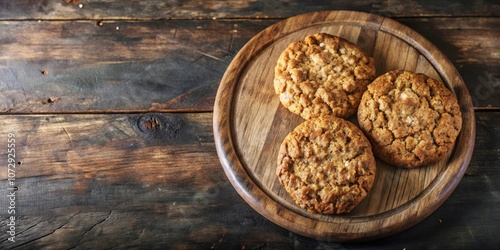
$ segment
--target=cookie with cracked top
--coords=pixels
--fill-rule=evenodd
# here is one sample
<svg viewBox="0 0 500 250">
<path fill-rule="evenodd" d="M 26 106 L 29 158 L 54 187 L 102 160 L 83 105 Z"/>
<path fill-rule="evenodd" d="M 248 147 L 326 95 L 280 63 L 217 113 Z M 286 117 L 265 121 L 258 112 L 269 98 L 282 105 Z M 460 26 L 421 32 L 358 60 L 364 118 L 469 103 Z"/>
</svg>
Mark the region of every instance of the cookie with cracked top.
<svg viewBox="0 0 500 250">
<path fill-rule="evenodd" d="M 301 116 L 305 119 L 309 119 L 323 115 L 331 115 L 346 118 L 355 113 L 358 107 L 360 99 L 367 86 L 375 77 L 375 68 L 373 58 L 367 56 L 363 50 L 353 43 L 339 37 L 324 33 L 318 33 L 292 43 L 282 52 L 275 67 L 274 88 L 282 104 L 292 112 Z"/>
<path fill-rule="evenodd" d="M 298 126 L 285 137 L 280 147 L 278 156 L 276 173 L 281 184 L 298 206 L 312 213 L 331 214 L 339 214 L 349 212 L 366 197 L 374 182 L 376 170 L 376 164 L 370 143 L 359 128 L 350 122 L 343 119 L 331 116 L 322 116 L 304 122 Z"/>
<path fill-rule="evenodd" d="M 358 120 L 360 127 L 371 141 L 375 155 L 382 160 L 392 165 L 405 168 L 414 168 L 434 163 L 446 157 L 453 147 L 456 139 L 460 132 L 462 124 L 462 118 L 457 99 L 453 93 L 441 82 L 423 74 L 400 70 L 394 70 L 380 76 L 371 83 L 362 97 L 358 112 Z"/>
</svg>

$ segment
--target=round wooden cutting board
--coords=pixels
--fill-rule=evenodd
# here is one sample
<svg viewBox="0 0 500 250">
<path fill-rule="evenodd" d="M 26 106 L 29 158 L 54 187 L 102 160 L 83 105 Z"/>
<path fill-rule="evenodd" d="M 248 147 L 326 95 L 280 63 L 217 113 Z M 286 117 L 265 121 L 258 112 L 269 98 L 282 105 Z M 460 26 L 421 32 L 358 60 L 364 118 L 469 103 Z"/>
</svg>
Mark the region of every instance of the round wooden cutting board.
<svg viewBox="0 0 500 250">
<path fill-rule="evenodd" d="M 331 11 L 306 14 L 290 18 L 269 27 L 252 38 L 239 52 L 229 66 L 220 83 L 214 109 L 214 134 L 217 151 L 225 173 L 237 192 L 258 212 L 271 221 L 289 230 L 302 235 L 326 241 L 351 241 L 378 238 L 407 229 L 430 215 L 448 198 L 458 184 L 466 170 L 473 151 L 475 136 L 475 121 L 471 98 L 461 77 L 450 61 L 433 45 L 416 32 L 388 18 L 365 13 L 346 11 Z M 283 138 L 304 120 L 290 112 L 281 105 L 273 87 L 274 68 L 280 54 L 290 43 L 320 31 L 342 37 L 358 45 L 374 58 L 378 76 L 393 69 L 404 69 L 428 75 L 445 83 L 457 96 L 463 116 L 463 126 L 454 148 L 448 158 L 432 165 L 416 169 L 401 169 L 377 161 L 377 172 L 373 187 L 366 198 L 350 213 L 343 215 L 329 215 L 311 214 L 297 206 L 281 186 L 276 176 L 277 153 Z M 355 114 L 350 120 L 356 122 Z"/>
</svg>

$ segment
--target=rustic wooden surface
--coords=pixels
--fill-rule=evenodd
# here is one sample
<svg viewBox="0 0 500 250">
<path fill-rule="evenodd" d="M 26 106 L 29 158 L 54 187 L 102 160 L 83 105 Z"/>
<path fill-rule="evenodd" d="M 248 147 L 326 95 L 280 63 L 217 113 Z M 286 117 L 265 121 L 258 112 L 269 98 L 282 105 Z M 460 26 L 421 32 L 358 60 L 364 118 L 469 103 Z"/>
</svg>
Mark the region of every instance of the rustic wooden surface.
<svg viewBox="0 0 500 250">
<path fill-rule="evenodd" d="M 312 3 L 301 1 L 187 1 L 163 2 L 153 1 L 77 0 L 45 1 L 25 0 L 13 1 L 1 0 L 0 5 L 0 130 L 2 162 L 0 170 L 0 249 L 99 249 L 103 248 L 288 249 L 355 249 L 475 248 L 494 249 L 500 242 L 500 159 L 500 75 L 500 4 L 490 1 L 322 1 Z M 242 200 L 223 173 L 214 145 L 212 123 L 214 99 L 222 75 L 235 55 L 247 41 L 263 29 L 288 17 L 307 12 L 336 9 L 358 10 L 390 17 L 417 31 L 440 49 L 453 63 L 463 78 L 472 97 L 476 112 L 477 134 L 473 157 L 464 177 L 448 200 L 428 218 L 404 232 L 374 241 L 352 244 L 329 243 L 300 236 L 278 226 L 261 216 Z M 8 133 L 15 134 L 15 187 L 15 242 L 9 241 L 10 205 L 8 175 Z"/>
</svg>

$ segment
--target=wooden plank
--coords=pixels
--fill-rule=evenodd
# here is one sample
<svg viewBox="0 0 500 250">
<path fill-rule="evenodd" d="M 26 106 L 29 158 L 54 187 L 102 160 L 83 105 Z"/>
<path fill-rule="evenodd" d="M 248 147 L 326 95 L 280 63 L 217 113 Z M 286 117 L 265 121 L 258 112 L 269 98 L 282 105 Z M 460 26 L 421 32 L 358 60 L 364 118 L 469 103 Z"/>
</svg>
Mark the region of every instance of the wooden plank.
<svg viewBox="0 0 500 250">
<path fill-rule="evenodd" d="M 500 127 L 490 124 L 500 124 L 500 112 L 478 112 L 476 148 L 467 173 L 449 199 L 430 217 L 406 231 L 388 238 L 364 243 L 345 245 L 321 242 L 293 234 L 273 224 L 255 212 L 236 193 L 223 173 L 215 152 L 211 128 L 212 113 L 188 114 L 166 114 L 149 117 L 133 114 L 99 115 L 3 115 L 0 124 L 0 150 L 4 164 L 0 169 L 0 184 L 3 190 L 0 199 L 0 245 L 10 247 L 22 246 L 27 249 L 48 247 L 66 249 L 78 246 L 82 248 L 125 248 L 130 247 L 153 248 L 169 247 L 186 248 L 211 248 L 222 249 L 270 247 L 278 249 L 300 247 L 305 249 L 350 247 L 369 248 L 425 248 L 430 241 L 437 248 L 464 247 L 481 247 L 488 249 L 496 247 L 500 208 L 499 186 L 500 170 L 494 166 L 500 166 Z M 8 220 L 7 173 L 7 140 L 9 132 L 15 133 L 16 138 L 16 167 L 16 243 L 8 242 Z M 157 140 L 144 134 L 136 127 L 138 123 L 153 128 L 154 118 L 158 119 L 160 124 L 167 124 L 168 120 L 172 126 L 162 126 L 158 131 L 167 131 L 179 122 L 185 123 L 174 138 Z"/>
<path fill-rule="evenodd" d="M 75 193 L 86 194 L 86 182 L 99 179 L 111 185 L 122 182 L 135 185 L 164 183 L 164 178 L 170 178 L 179 173 L 179 167 L 202 165 L 205 159 L 208 163 L 216 163 L 216 155 L 214 155 L 211 122 L 211 113 L 160 114 L 156 113 L 141 114 L 111 115 L 3 116 L 0 125 L 1 136 L 15 140 L 12 144 L 16 147 L 16 165 L 19 172 L 16 176 L 21 179 L 53 177 L 57 180 L 72 179 L 83 181 L 82 183 L 75 183 Z M 7 179 L 7 171 L 1 171 L 0 179 Z M 7 152 L 7 144 L 1 145 L 3 152 Z M 177 178 L 191 178 L 195 176 L 177 176 Z"/>
<path fill-rule="evenodd" d="M 204 1 L 185 0 L 179 1 L 144 1 L 134 0 L 130 1 L 102 0 L 85 1 L 81 0 L 48 1 L 22 0 L 13 1 L 3 0 L 0 4 L 0 15 L 1 19 L 126 19 L 200 19 L 223 18 L 282 18 L 315 11 L 332 10 L 352 10 L 369 12 L 393 17 L 402 16 L 497 16 L 500 11 L 500 5 L 492 1 L 434 1 L 430 0 L 420 1 L 413 0 L 409 1 L 398 0 L 394 1 L 375 1 L 371 0 L 355 1 L 342 0 L 333 2 L 325 0 L 311 2 L 307 1 L 267 1 L 263 0 L 251 1 L 218 1 L 214 0 Z"/>
<path fill-rule="evenodd" d="M 0 32 L 12 36 L 0 38 L 0 112 L 23 113 L 113 112 L 148 111 L 211 111 L 220 79 L 234 56 L 251 37 L 280 20 L 232 20 L 228 21 L 195 20 L 187 21 L 104 22 L 100 27 L 96 21 L 0 22 Z M 465 81 L 477 107 L 500 107 L 500 78 L 497 73 L 500 69 L 499 43 L 492 42 L 499 40 L 500 18 L 413 18 L 398 20 L 421 33 L 447 55 L 458 69 Z"/>
<path fill-rule="evenodd" d="M 5 34 L 14 34 L 10 37 L 4 37 L 0 47 L 0 112 L 22 113 L 122 111 L 167 111 L 171 110 L 180 111 L 211 111 L 219 80 L 233 56 L 250 37 L 266 27 L 269 23 L 253 22 L 249 25 L 246 21 L 236 22 L 194 21 L 184 22 L 179 21 L 137 22 L 104 22 L 102 26 L 98 26 L 95 21 L 80 21 L 76 22 L 57 21 L 53 22 L 0 22 L 0 31 Z"/>
</svg>

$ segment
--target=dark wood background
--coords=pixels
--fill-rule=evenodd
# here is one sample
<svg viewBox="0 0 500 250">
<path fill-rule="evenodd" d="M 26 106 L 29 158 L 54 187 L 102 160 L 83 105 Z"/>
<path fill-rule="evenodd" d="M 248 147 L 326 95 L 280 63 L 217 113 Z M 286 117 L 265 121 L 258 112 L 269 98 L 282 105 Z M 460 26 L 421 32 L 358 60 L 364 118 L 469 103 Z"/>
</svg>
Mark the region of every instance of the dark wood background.
<svg viewBox="0 0 500 250">
<path fill-rule="evenodd" d="M 0 249 L 107 249 L 111 248 L 180 249 L 367 249 L 474 248 L 493 249 L 500 244 L 500 41 L 500 4 L 494 0 L 474 1 L 263 1 L 187 1 L 45 0 L 0 0 L 0 141 L 1 159 L 0 170 Z M 464 79 L 475 104 L 477 131 L 475 150 L 466 174 L 451 197 L 432 215 L 417 225 L 401 233 L 374 241 L 350 244 L 326 243 L 297 235 L 275 225 L 255 212 L 240 198 L 223 173 L 215 149 L 212 128 L 213 104 L 220 79 L 234 56 L 249 39 L 265 28 L 288 17 L 308 12 L 339 9 L 362 11 L 393 18 L 415 30 L 436 45 L 454 64 Z M 15 133 L 16 165 L 16 242 L 9 242 L 9 209 L 7 165 L 8 133 Z"/>
</svg>

